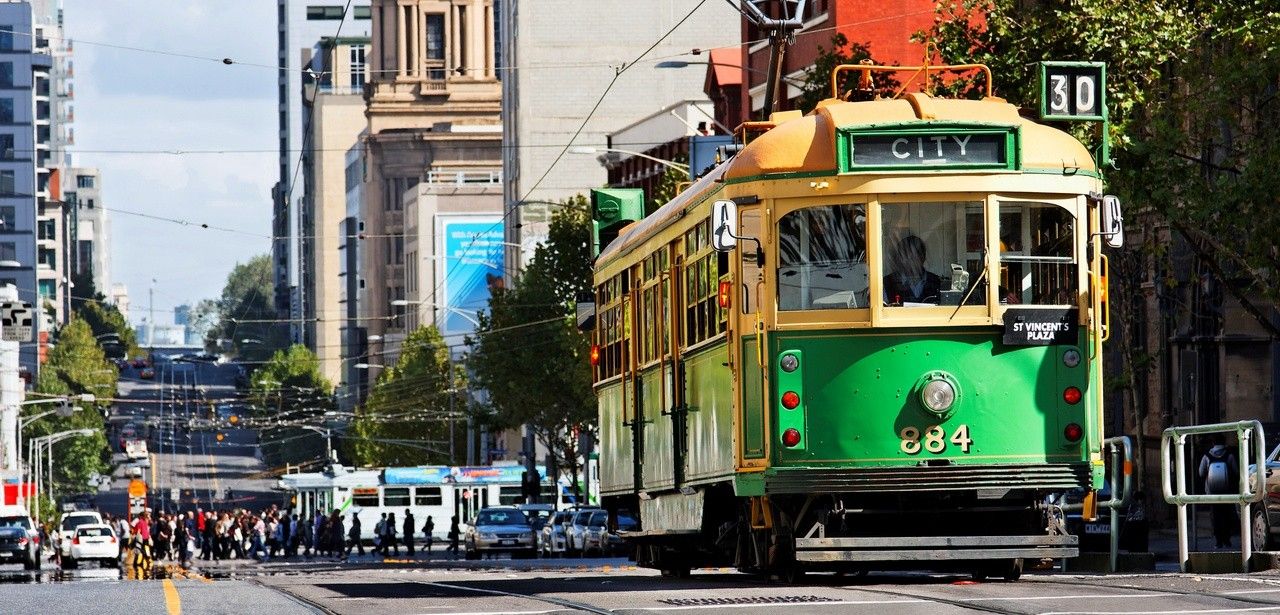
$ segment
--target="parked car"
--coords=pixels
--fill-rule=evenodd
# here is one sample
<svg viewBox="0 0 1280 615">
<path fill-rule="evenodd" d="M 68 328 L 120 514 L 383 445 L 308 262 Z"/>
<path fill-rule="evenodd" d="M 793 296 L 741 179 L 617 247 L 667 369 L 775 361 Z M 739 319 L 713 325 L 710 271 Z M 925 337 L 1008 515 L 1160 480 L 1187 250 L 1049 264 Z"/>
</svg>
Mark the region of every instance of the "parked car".
<svg viewBox="0 0 1280 615">
<path fill-rule="evenodd" d="M 1264 486 L 1265 498 L 1260 502 L 1253 505 L 1251 523 L 1253 550 L 1270 551 L 1280 549 L 1280 445 L 1270 452 L 1265 461 L 1265 482 Z M 1254 465 L 1250 463 L 1249 472 L 1254 472 Z"/>
<path fill-rule="evenodd" d="M 583 555 L 587 528 L 588 522 L 593 514 L 603 510 L 598 508 L 583 508 L 577 510 L 572 518 L 566 526 L 565 532 L 566 538 L 566 555 Z"/>
<path fill-rule="evenodd" d="M 144 379 L 153 379 L 155 376 L 155 369 L 148 367 L 143 367 L 139 372 L 139 378 Z"/>
<path fill-rule="evenodd" d="M 548 523 L 544 524 L 538 536 L 539 550 L 544 557 L 557 557 L 563 555 L 566 550 L 566 527 L 576 512 L 572 510 L 564 510 L 555 513 Z"/>
<path fill-rule="evenodd" d="M 67 554 L 63 555 L 61 565 L 63 569 L 76 569 L 81 561 L 95 560 L 104 566 L 119 567 L 119 546 L 117 538 L 110 526 L 102 523 L 80 525 L 68 536 L 64 534 L 62 542 L 67 543 Z"/>
<path fill-rule="evenodd" d="M 536 553 L 534 533 L 528 523 L 527 518 L 523 512 L 513 507 L 491 507 L 481 509 L 473 523 L 466 529 L 465 544 L 467 559 L 477 559 L 483 554 L 493 554 L 508 553 L 514 557 L 531 557 Z"/>
<path fill-rule="evenodd" d="M 604 556 L 608 540 L 608 532 L 607 523 L 609 514 L 605 511 L 596 511 L 589 516 L 582 535 L 581 554 L 585 556 L 592 553 Z"/>
<path fill-rule="evenodd" d="M 21 562 L 26 570 L 38 570 L 41 563 L 39 536 L 36 530 L 36 526 L 24 508 L 17 506 L 0 506 L 0 563 Z"/>
<path fill-rule="evenodd" d="M 622 533 L 639 529 L 639 522 L 629 511 L 619 511 L 614 520 L 614 524 L 608 533 L 605 547 L 605 551 L 612 555 L 616 555 L 626 552 L 629 547 L 628 543 L 622 538 Z"/>
<path fill-rule="evenodd" d="M 71 556 L 71 544 L 77 528 L 88 525 L 99 525 L 104 523 L 100 514 L 94 511 L 76 511 L 65 513 L 61 516 L 58 527 L 58 535 L 59 539 L 57 545 L 59 556 L 64 559 Z"/>
</svg>

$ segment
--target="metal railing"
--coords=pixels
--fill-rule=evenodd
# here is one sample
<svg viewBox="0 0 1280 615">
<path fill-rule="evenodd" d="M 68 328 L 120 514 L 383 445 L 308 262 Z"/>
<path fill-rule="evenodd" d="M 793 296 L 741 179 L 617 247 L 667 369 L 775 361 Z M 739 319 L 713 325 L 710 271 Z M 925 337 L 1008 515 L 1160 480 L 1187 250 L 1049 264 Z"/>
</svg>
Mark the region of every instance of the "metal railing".
<svg viewBox="0 0 1280 615">
<path fill-rule="evenodd" d="M 1107 502 L 1098 503 L 1100 507 L 1108 508 L 1110 520 L 1109 555 L 1109 571 L 1117 572 L 1120 527 L 1118 510 L 1129 505 L 1132 495 L 1132 445 L 1129 436 L 1118 436 L 1103 440 L 1103 446 L 1109 450 L 1111 462 L 1108 473 L 1108 481 L 1112 497 Z"/>
<path fill-rule="evenodd" d="M 1162 433 L 1161 448 L 1161 468 L 1163 496 L 1166 502 L 1177 506 L 1178 542 L 1180 571 L 1186 572 L 1189 558 L 1187 504 L 1236 504 L 1240 522 L 1242 571 L 1248 572 L 1252 551 L 1252 541 L 1250 504 L 1260 501 L 1265 494 L 1265 434 L 1259 420 L 1168 428 Z M 1203 435 L 1217 433 L 1236 433 L 1239 492 L 1231 494 L 1187 494 L 1186 442 L 1188 435 Z M 1254 472 L 1249 475 L 1250 446 L 1253 446 Z M 1174 484 L 1169 481 L 1172 469 Z"/>
</svg>

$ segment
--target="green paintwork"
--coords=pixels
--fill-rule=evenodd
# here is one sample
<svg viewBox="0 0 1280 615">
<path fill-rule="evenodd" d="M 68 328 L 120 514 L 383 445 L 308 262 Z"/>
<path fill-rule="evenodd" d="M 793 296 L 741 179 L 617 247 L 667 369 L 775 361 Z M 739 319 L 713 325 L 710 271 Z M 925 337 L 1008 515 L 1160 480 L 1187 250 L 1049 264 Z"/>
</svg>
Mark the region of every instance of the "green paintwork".
<svg viewBox="0 0 1280 615">
<path fill-rule="evenodd" d="M 777 367 L 778 383 L 774 398 L 778 414 L 778 419 L 775 423 L 776 427 L 774 431 L 778 442 L 781 443 L 783 433 L 789 429 L 795 428 L 803 435 L 800 441 L 795 447 L 788 447 L 792 451 L 806 450 L 808 438 L 803 436 L 806 431 L 805 415 L 806 411 L 804 379 L 804 374 L 806 361 L 801 350 L 789 349 L 776 355 L 775 365 L 779 365 L 784 356 L 794 356 L 799 360 L 797 368 L 792 373 Z M 782 396 L 789 391 L 795 392 L 799 396 L 800 402 L 796 408 L 790 410 L 782 405 Z"/>
<path fill-rule="evenodd" d="M 674 465 L 673 434 L 672 424 L 669 416 L 663 416 L 663 390 L 667 388 L 666 368 L 654 367 L 640 373 L 640 388 L 643 423 L 644 443 L 642 470 L 643 490 L 659 490 L 673 487 L 675 483 Z M 670 404 L 670 395 L 666 395 L 667 403 Z"/>
<path fill-rule="evenodd" d="M 620 380 L 597 389 L 599 421 L 600 450 L 607 451 L 606 462 L 599 464 L 601 492 L 606 495 L 633 491 L 633 475 L 632 432 L 630 428 L 624 425 L 623 402 L 623 387 Z"/>
<path fill-rule="evenodd" d="M 1085 409 L 1092 407 L 1088 361 L 1071 370 L 1061 364 L 1062 346 L 1007 347 L 1000 342 L 1000 330 L 990 328 L 947 330 L 892 330 L 773 333 L 776 354 L 795 349 L 804 352 L 804 385 L 807 416 L 805 451 L 774 446 L 773 466 L 804 465 L 875 467 L 914 465 L 927 460 L 948 459 L 955 463 L 1021 463 L 1087 461 L 1089 447 L 1067 442 L 1062 429 L 1072 421 L 1086 426 Z M 921 407 L 916 388 L 923 374 L 941 370 L 953 376 L 961 390 L 954 410 L 943 420 Z M 944 448 L 939 452 L 924 450 L 925 432 L 935 424 L 944 428 Z M 900 435 L 907 426 L 920 430 L 921 449 L 914 453 L 904 452 Z M 1062 400 L 1062 390 L 1070 384 L 1081 388 L 1085 399 L 1073 407 Z M 971 444 L 967 453 L 951 440 L 961 425 L 967 426 Z M 772 412 L 786 412 L 776 404 Z"/>
<path fill-rule="evenodd" d="M 690 355 L 685 360 L 687 415 L 688 444 L 685 473 L 686 482 L 695 482 L 730 475 L 735 471 L 733 444 L 733 380 L 728 365 L 728 345 L 719 344 Z"/>
<path fill-rule="evenodd" d="M 765 457 L 765 426 L 763 381 L 762 374 L 757 362 L 757 354 L 758 338 L 754 335 L 742 337 L 741 346 L 742 350 L 740 366 L 742 397 L 742 412 L 740 440 L 742 450 L 741 454 L 744 459 L 761 459 Z"/>
<path fill-rule="evenodd" d="M 765 495 L 765 472 L 745 472 L 735 475 L 734 485 L 735 495 L 739 497 L 758 496 Z"/>
</svg>

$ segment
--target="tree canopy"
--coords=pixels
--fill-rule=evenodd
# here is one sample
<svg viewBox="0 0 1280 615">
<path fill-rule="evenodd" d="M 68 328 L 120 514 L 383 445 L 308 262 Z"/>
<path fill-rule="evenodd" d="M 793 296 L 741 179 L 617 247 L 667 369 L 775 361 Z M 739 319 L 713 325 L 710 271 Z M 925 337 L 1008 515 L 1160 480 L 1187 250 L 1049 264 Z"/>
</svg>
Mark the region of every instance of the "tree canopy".
<svg viewBox="0 0 1280 615">
<path fill-rule="evenodd" d="M 76 315 L 90 326 L 92 335 L 98 341 L 109 358 L 123 358 L 131 356 L 139 356 L 141 352 L 136 339 L 136 333 L 116 306 L 95 300 L 80 301 L 80 306 L 74 310 Z"/>
<path fill-rule="evenodd" d="M 288 345 L 289 328 L 287 323 L 281 321 L 273 307 L 274 292 L 271 260 L 268 255 L 259 255 L 235 266 L 229 274 L 221 296 L 217 301 L 217 318 L 206 334 L 206 345 L 216 348 L 229 347 L 234 355 L 248 362 L 267 360 L 275 351 Z"/>
</svg>

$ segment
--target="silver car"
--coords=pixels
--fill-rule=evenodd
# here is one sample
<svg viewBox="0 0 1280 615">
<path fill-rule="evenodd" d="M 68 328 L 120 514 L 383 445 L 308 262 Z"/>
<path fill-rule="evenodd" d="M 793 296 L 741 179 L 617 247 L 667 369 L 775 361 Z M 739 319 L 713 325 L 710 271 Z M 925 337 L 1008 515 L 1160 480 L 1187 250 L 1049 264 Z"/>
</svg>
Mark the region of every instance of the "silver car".
<svg viewBox="0 0 1280 615">
<path fill-rule="evenodd" d="M 588 522 L 593 514 L 601 510 L 596 508 L 576 510 L 565 528 L 566 542 L 566 555 L 583 555 L 585 548 L 587 528 Z"/>
<path fill-rule="evenodd" d="M 554 557 L 563 555 L 567 549 L 566 527 L 574 515 L 574 511 L 560 511 L 555 514 L 548 523 L 544 525 L 539 536 L 539 547 L 543 557 Z"/>
<path fill-rule="evenodd" d="M 466 531 L 465 546 L 467 559 L 477 559 L 483 554 L 510 553 L 513 558 L 534 556 L 536 547 L 534 532 L 523 512 L 515 508 L 495 508 L 480 509 L 475 520 Z"/>
<path fill-rule="evenodd" d="M 608 531 L 607 527 L 608 515 L 607 511 L 595 511 L 588 519 L 584 531 L 581 551 L 584 556 L 592 552 L 604 556 L 608 544 Z"/>
</svg>

